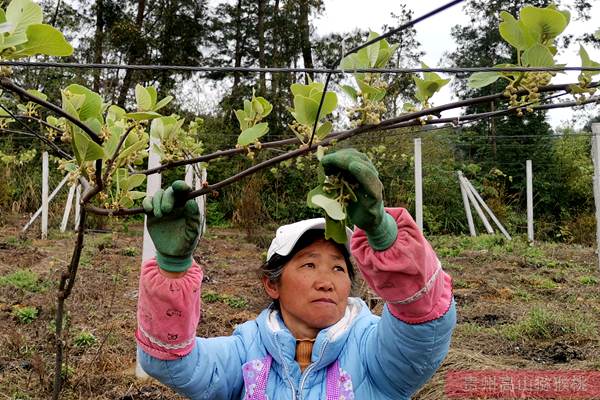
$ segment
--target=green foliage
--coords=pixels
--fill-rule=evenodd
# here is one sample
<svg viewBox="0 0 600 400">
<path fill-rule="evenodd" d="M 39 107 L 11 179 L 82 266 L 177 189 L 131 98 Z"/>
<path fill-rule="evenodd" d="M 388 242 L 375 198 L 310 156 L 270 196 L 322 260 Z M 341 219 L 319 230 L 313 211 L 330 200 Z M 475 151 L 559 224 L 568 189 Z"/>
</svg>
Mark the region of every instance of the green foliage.
<svg viewBox="0 0 600 400">
<path fill-rule="evenodd" d="M 586 336 L 593 335 L 596 329 L 595 323 L 591 323 L 588 319 L 563 313 L 555 312 L 539 307 L 535 307 L 521 320 L 515 324 L 511 324 L 504 327 L 502 333 L 510 340 L 528 339 L 535 340 L 544 340 L 556 338 L 566 335 L 573 334 Z"/>
<path fill-rule="evenodd" d="M 382 78 L 381 74 L 357 72 L 353 74 L 358 90 L 351 86 L 342 84 L 341 88 L 357 105 L 348 109 L 353 125 L 356 126 L 366 124 L 378 124 L 381 119 L 381 115 L 388 110 L 383 101 L 387 91 L 388 83 Z M 360 69 L 377 68 L 385 68 L 400 45 L 398 44 L 390 44 L 387 40 L 383 39 L 345 57 L 340 64 L 340 68 L 347 71 Z M 370 32 L 367 42 L 375 39 L 380 36 L 378 33 Z"/>
<path fill-rule="evenodd" d="M 338 243 L 347 243 L 347 237 L 345 229 L 347 216 L 346 209 L 349 203 L 357 200 L 354 190 L 346 180 L 341 176 L 325 176 L 323 172 L 320 176 L 323 178 L 319 185 L 308 193 L 307 198 L 307 206 L 314 208 L 320 208 L 324 210 L 326 223 L 325 235 L 326 239 L 333 239 Z"/>
<path fill-rule="evenodd" d="M 583 285 L 598 285 L 599 281 L 597 277 L 593 276 L 583 276 L 579 278 L 579 282 Z"/>
<path fill-rule="evenodd" d="M 46 284 L 42 281 L 40 279 L 37 273 L 27 269 L 21 269 L 4 276 L 0 276 L 0 286 L 8 286 L 28 292 L 43 292 L 46 288 Z"/>
<path fill-rule="evenodd" d="M 35 320 L 38 316 L 39 311 L 36 307 L 28 306 L 14 306 L 12 311 L 12 315 L 17 318 L 18 321 L 23 324 L 28 324 Z"/>
<path fill-rule="evenodd" d="M 433 72 L 423 72 L 423 77 L 421 78 L 414 76 L 413 78 L 415 82 L 417 90 L 415 96 L 421 103 L 424 108 L 428 107 L 430 98 L 444 86 L 450 82 L 450 79 L 442 79 L 437 73 Z M 429 68 L 425 63 L 421 63 L 422 68 Z"/>
<path fill-rule="evenodd" d="M 306 85 L 298 83 L 291 84 L 291 91 L 294 96 L 293 101 L 294 107 L 288 109 L 296 121 L 289 126 L 298 139 L 303 143 L 308 143 L 311 136 L 315 122 L 317 125 L 315 134 L 317 140 L 325 138 L 331 131 L 333 127 L 332 123 L 328 121 L 322 123 L 322 119 L 326 117 L 336 109 L 338 102 L 337 95 L 333 92 L 328 91 L 324 93 L 324 84 L 317 82 L 311 82 Z M 323 104 L 319 114 L 317 114 L 321 100 L 324 95 Z"/>
<path fill-rule="evenodd" d="M 235 111 L 235 114 L 240 126 L 241 132 L 237 140 L 237 144 L 240 146 L 246 146 L 253 143 L 258 142 L 261 137 L 268 133 L 269 129 L 268 124 L 264 122 L 260 122 L 270 114 L 273 108 L 273 107 L 267 100 L 262 97 L 256 97 L 254 91 L 251 100 L 244 100 L 244 109 L 239 109 Z"/>
<path fill-rule="evenodd" d="M 65 39 L 61 32 L 47 24 L 42 24 L 43 14 L 40 6 L 30 0 L 12 0 L 6 10 L 0 9 L 0 58 L 10 60 L 42 54 L 53 56 L 67 56 L 73 54 L 73 48 Z"/>
<path fill-rule="evenodd" d="M 73 342 L 77 347 L 84 348 L 93 346 L 97 341 L 96 337 L 90 332 L 86 330 L 82 330 L 74 337 Z"/>
<path fill-rule="evenodd" d="M 221 294 L 211 291 L 204 291 L 202 294 L 202 300 L 207 303 L 213 303 L 220 302 L 226 304 L 231 307 L 237 309 L 246 308 L 248 305 L 248 301 L 240 297 L 225 294 Z"/>
</svg>

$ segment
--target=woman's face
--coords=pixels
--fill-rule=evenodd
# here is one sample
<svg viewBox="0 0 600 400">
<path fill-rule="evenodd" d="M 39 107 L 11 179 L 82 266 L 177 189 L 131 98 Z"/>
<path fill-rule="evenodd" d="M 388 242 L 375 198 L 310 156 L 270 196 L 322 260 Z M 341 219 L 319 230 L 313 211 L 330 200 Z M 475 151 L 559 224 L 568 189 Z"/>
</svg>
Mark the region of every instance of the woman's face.
<svg viewBox="0 0 600 400">
<path fill-rule="evenodd" d="M 343 255 L 334 245 L 323 238 L 314 242 L 297 253 L 284 267 L 280 281 L 276 283 L 271 282 L 266 278 L 262 278 L 267 292 L 271 298 L 279 300 L 280 308 L 285 323 L 296 338 L 314 338 L 321 329 L 331 326 L 340 320 L 345 312 L 351 287 L 351 282 Z"/>
</svg>

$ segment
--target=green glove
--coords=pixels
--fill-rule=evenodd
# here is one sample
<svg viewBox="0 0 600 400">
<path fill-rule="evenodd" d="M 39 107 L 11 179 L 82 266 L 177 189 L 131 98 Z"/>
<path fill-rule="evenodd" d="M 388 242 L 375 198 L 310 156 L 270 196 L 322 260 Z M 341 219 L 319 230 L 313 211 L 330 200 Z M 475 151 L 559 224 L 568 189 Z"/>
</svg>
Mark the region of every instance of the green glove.
<svg viewBox="0 0 600 400">
<path fill-rule="evenodd" d="M 201 220 L 198 205 L 194 198 L 183 203 L 183 197 L 192 190 L 184 181 L 178 180 L 165 190 L 160 189 L 152 196 L 146 197 L 143 202 L 143 207 L 147 215 L 147 227 L 157 251 L 156 258 L 160 268 L 172 272 L 181 272 L 187 270 L 192 265 L 192 255 L 198 243 L 201 225 Z"/>
<path fill-rule="evenodd" d="M 358 201 L 349 203 L 347 209 L 348 216 L 351 222 L 366 232 L 369 243 L 372 248 L 379 251 L 389 248 L 396 240 L 398 229 L 394 218 L 385 212 L 382 198 L 383 186 L 379 178 L 377 171 L 367 156 L 354 149 L 344 149 L 324 156 L 321 161 L 324 170 L 327 175 L 341 174 L 348 183 L 357 185 L 355 192 Z"/>
</svg>

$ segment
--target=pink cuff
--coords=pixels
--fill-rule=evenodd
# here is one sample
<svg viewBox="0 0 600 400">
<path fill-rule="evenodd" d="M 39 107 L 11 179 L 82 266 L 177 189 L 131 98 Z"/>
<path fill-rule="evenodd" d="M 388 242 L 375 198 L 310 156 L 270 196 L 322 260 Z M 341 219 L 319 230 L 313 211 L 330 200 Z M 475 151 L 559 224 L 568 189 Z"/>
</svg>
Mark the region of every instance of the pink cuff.
<svg viewBox="0 0 600 400">
<path fill-rule="evenodd" d="M 411 324 L 418 324 L 439 318 L 448 310 L 451 302 L 452 294 L 451 277 L 442 270 L 441 265 L 434 251 L 429 243 L 424 237 L 407 210 L 400 208 L 387 208 L 386 211 L 395 219 L 398 226 L 398 236 L 393 245 L 384 251 L 376 251 L 369 246 L 366 233 L 357 227 L 351 241 L 351 250 L 365 279 L 371 288 L 383 299 L 388 303 L 389 310 L 396 318 Z"/>
<path fill-rule="evenodd" d="M 137 316 L 138 324 L 136 335 L 137 344 L 147 353 L 158 359 L 169 360 L 180 358 L 191 352 L 195 344 L 196 330 L 201 314 L 201 286 L 203 275 L 201 267 L 194 261 L 183 277 L 175 279 L 167 278 L 161 273 L 155 258 L 143 262 L 140 277 Z"/>
</svg>

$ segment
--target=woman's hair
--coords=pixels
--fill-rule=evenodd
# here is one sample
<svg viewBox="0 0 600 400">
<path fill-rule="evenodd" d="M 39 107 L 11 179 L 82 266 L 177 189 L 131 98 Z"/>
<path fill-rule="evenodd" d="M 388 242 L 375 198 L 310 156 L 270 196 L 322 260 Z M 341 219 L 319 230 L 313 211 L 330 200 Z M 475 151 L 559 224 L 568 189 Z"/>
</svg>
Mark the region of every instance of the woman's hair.
<svg viewBox="0 0 600 400">
<path fill-rule="evenodd" d="M 325 235 L 324 230 L 320 229 L 312 229 L 307 231 L 299 238 L 291 252 L 287 256 L 282 256 L 276 253 L 259 268 L 262 276 L 267 278 L 271 282 L 275 283 L 279 282 L 285 265 L 300 251 L 306 247 L 319 240 L 325 240 Z M 352 283 L 354 283 L 355 271 L 350 259 L 350 254 L 345 246 L 329 239 L 328 242 L 334 245 L 340 252 L 343 256 L 347 267 L 348 274 Z"/>
</svg>

